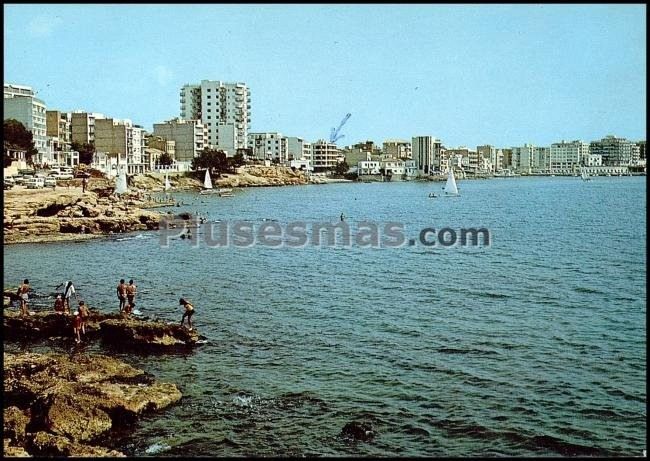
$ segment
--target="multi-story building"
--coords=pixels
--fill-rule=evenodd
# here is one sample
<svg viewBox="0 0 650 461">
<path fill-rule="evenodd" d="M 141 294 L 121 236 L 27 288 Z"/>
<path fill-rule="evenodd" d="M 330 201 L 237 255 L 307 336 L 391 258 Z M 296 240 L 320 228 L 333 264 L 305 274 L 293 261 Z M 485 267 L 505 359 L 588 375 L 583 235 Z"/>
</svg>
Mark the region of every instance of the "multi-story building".
<svg viewBox="0 0 650 461">
<path fill-rule="evenodd" d="M 344 160 L 344 157 L 341 153 L 336 144 L 321 139 L 312 144 L 312 164 L 315 172 L 320 172 L 334 169 L 336 165 Z"/>
<path fill-rule="evenodd" d="M 305 159 L 305 143 L 303 138 L 297 137 L 287 137 L 287 153 L 289 161 L 296 160 Z M 309 154 L 308 158 L 312 157 Z"/>
<path fill-rule="evenodd" d="M 549 152 L 549 172 L 553 174 L 575 174 L 576 169 L 585 165 L 588 160 L 590 148 L 588 143 L 578 140 L 567 142 L 563 140 L 560 142 L 551 144 Z"/>
<path fill-rule="evenodd" d="M 549 168 L 550 147 L 539 147 L 529 144 L 525 144 L 521 147 L 512 147 L 512 168 L 524 173 L 543 172 L 548 172 Z"/>
<path fill-rule="evenodd" d="M 383 142 L 382 149 L 383 153 L 392 157 L 392 158 L 407 159 L 412 159 L 412 147 L 411 143 L 405 140 L 386 140 Z"/>
<path fill-rule="evenodd" d="M 634 143 L 624 138 L 620 138 L 612 135 L 609 135 L 599 141 L 592 141 L 590 144 L 590 153 L 594 154 L 598 154 L 602 156 L 602 161 L 604 166 L 627 166 L 632 165 L 633 159 L 633 151 L 632 147 Z"/>
<path fill-rule="evenodd" d="M 46 106 L 43 101 L 35 97 L 35 93 L 31 87 L 4 83 L 4 119 L 14 119 L 20 122 L 32 133 L 34 145 L 38 152 L 35 158 L 32 158 L 32 163 L 39 164 L 50 161 L 47 139 Z"/>
<path fill-rule="evenodd" d="M 200 120 L 193 120 L 174 119 L 161 123 L 157 123 L 153 125 L 154 130 L 152 135 L 174 142 L 175 160 L 179 162 L 190 163 L 207 146 L 206 139 L 206 129 Z"/>
<path fill-rule="evenodd" d="M 95 142 L 95 128 L 96 120 L 105 119 L 104 115 L 100 113 L 93 113 L 85 112 L 81 110 L 78 110 L 71 113 L 71 142 L 82 144 L 90 144 Z"/>
<path fill-rule="evenodd" d="M 248 145 L 252 150 L 253 158 L 260 160 L 270 160 L 282 163 L 289 161 L 288 144 L 288 138 L 277 132 L 262 132 L 258 133 L 248 133 Z"/>
<path fill-rule="evenodd" d="M 362 160 L 357 163 L 358 168 L 357 169 L 357 173 L 360 177 L 367 176 L 375 176 L 381 174 L 381 165 L 380 161 L 372 160 Z"/>
<path fill-rule="evenodd" d="M 53 165 L 65 165 L 72 166 L 78 164 L 79 152 L 73 152 L 71 148 L 71 114 L 67 112 L 63 112 L 52 110 L 47 110 L 46 115 L 47 136 L 51 160 Z"/>
<path fill-rule="evenodd" d="M 479 162 L 484 166 L 480 169 L 487 170 L 493 172 L 501 171 L 504 167 L 504 155 L 502 149 L 498 149 L 490 145 L 484 145 L 482 146 L 477 146 L 476 150 L 479 156 Z"/>
<path fill-rule="evenodd" d="M 182 87 L 180 94 L 181 118 L 187 120 L 200 120 L 207 129 L 208 135 L 207 144 L 212 147 L 223 150 L 231 157 L 236 154 L 237 149 L 247 148 L 249 124 L 250 126 L 251 102 L 250 90 L 245 83 L 226 83 L 219 81 L 202 80 L 200 84 L 189 84 Z"/>
<path fill-rule="evenodd" d="M 440 169 L 440 163 L 441 141 L 431 136 L 417 136 L 412 138 L 412 157 L 416 162 L 417 168 L 420 175 L 429 175 Z"/>
<path fill-rule="evenodd" d="M 142 157 L 144 142 L 144 130 L 127 119 L 123 120 L 107 118 L 95 120 L 95 128 L 94 139 L 98 163 L 97 167 L 110 175 L 117 175 L 122 169 L 130 174 L 143 173 L 146 167 Z"/>
</svg>

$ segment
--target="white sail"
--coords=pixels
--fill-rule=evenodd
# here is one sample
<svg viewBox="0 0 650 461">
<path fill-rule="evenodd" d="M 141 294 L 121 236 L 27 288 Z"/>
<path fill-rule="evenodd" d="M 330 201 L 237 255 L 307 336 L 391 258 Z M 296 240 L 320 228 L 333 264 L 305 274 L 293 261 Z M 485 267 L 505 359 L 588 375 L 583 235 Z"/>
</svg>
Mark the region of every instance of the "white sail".
<svg viewBox="0 0 650 461">
<path fill-rule="evenodd" d="M 445 194 L 448 195 L 458 195 L 458 191 L 456 183 L 453 172 L 453 169 L 450 169 L 450 170 L 446 184 L 444 188 Z"/>
<path fill-rule="evenodd" d="M 168 177 L 166 174 L 165 180 L 165 184 L 164 188 L 165 190 L 169 190 L 171 189 L 171 185 Z"/>
<path fill-rule="evenodd" d="M 207 189 L 212 189 L 213 187 L 211 179 L 209 172 L 210 171 L 206 169 L 206 172 L 204 182 L 204 188 Z"/>
<path fill-rule="evenodd" d="M 115 193 L 118 194 L 123 194 L 127 192 L 128 192 L 127 179 L 126 175 L 124 171 L 123 171 L 117 176 L 116 181 Z"/>
</svg>

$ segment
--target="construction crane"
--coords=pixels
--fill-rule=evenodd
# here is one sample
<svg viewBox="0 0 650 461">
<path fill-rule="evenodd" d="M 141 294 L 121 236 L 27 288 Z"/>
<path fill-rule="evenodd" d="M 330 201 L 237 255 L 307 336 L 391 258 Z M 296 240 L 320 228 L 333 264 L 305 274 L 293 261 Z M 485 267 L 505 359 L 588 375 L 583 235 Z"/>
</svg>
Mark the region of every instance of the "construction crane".
<svg viewBox="0 0 650 461">
<path fill-rule="evenodd" d="M 339 124 L 338 128 L 333 128 L 331 129 L 330 140 L 331 143 L 335 143 L 338 140 L 344 137 L 344 135 L 340 135 L 338 134 L 341 129 L 343 126 L 351 116 L 351 113 L 348 113 Z"/>
</svg>

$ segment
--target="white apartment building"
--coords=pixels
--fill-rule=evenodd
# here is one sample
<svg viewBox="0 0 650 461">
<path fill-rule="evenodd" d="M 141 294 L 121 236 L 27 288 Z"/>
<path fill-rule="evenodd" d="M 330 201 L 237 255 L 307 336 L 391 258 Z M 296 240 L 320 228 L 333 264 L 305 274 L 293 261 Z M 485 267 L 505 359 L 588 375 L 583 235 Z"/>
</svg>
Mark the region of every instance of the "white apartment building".
<svg viewBox="0 0 650 461">
<path fill-rule="evenodd" d="M 412 157 L 416 162 L 417 168 L 420 175 L 429 175 L 440 168 L 440 157 L 441 141 L 431 136 L 417 136 L 412 138 Z"/>
<path fill-rule="evenodd" d="M 247 147 L 249 124 L 250 126 L 251 102 L 250 89 L 243 83 L 225 83 L 220 81 L 202 80 L 200 84 L 187 84 L 182 87 L 180 93 L 180 114 L 182 119 L 189 120 L 200 120 L 207 129 L 208 135 L 207 144 L 213 148 L 224 150 L 230 158 L 236 154 L 237 149 Z"/>
<path fill-rule="evenodd" d="M 370 175 L 381 175 L 381 165 L 380 161 L 370 160 L 363 160 L 358 162 L 357 167 L 357 172 L 359 176 Z"/>
<path fill-rule="evenodd" d="M 153 134 L 166 140 L 174 142 L 175 160 L 182 162 L 191 162 L 206 146 L 207 131 L 205 127 L 200 120 L 184 120 L 179 118 L 152 125 L 154 129 Z"/>
<path fill-rule="evenodd" d="M 38 150 L 38 155 L 32 159 L 33 164 L 41 164 L 50 160 L 47 139 L 46 106 L 43 101 L 35 97 L 35 94 L 31 87 L 4 83 L 4 120 L 9 119 L 14 119 L 22 123 L 27 130 L 31 131 L 35 148 Z"/>
<path fill-rule="evenodd" d="M 563 140 L 560 142 L 551 144 L 549 154 L 549 172 L 552 174 L 574 174 L 576 169 L 587 163 L 589 155 L 589 143 L 578 140 L 567 142 Z"/>
<path fill-rule="evenodd" d="M 289 159 L 289 139 L 278 132 L 261 132 L 259 133 L 248 133 L 248 146 L 252 151 L 253 158 L 260 160 L 274 160 L 285 164 Z"/>
<path fill-rule="evenodd" d="M 337 164 L 344 160 L 344 158 L 336 145 L 322 139 L 312 143 L 312 164 L 315 172 L 330 170 L 335 168 Z"/>
<path fill-rule="evenodd" d="M 512 147 L 512 166 L 519 171 L 525 173 L 544 171 L 548 172 L 549 168 L 550 147 L 539 147 L 529 144 L 525 144 L 521 147 Z"/>
</svg>

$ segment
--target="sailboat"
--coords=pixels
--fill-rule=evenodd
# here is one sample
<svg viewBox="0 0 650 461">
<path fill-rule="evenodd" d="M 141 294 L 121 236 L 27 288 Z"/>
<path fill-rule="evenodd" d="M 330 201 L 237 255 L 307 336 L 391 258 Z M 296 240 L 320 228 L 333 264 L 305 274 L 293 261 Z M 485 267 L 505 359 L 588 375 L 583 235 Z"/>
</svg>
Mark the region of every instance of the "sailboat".
<svg viewBox="0 0 650 461">
<path fill-rule="evenodd" d="M 167 174 L 165 177 L 165 181 L 164 190 L 167 191 L 171 189 L 171 185 Z"/>
<path fill-rule="evenodd" d="M 214 189 L 212 183 L 211 178 L 209 173 L 209 169 L 206 169 L 206 171 L 204 179 L 204 185 L 203 183 L 204 190 L 200 191 L 200 194 L 204 195 L 209 194 L 214 194 L 218 193 L 218 191 Z"/>
<path fill-rule="evenodd" d="M 118 194 L 123 194 L 128 192 L 128 189 L 126 173 L 122 170 L 116 179 L 115 193 Z"/>
<path fill-rule="evenodd" d="M 582 169 L 581 170 L 581 177 L 583 181 L 590 181 L 591 179 L 587 173 Z"/>
<path fill-rule="evenodd" d="M 454 170 L 450 168 L 448 178 L 446 184 L 443 189 L 444 189 L 444 196 L 458 196 L 460 195 L 457 187 L 453 171 Z"/>
<path fill-rule="evenodd" d="M 210 178 L 209 170 L 206 170 L 203 187 L 205 188 L 199 193 L 203 195 L 212 194 L 217 194 L 223 197 L 229 197 L 233 196 L 232 189 L 226 188 L 222 188 L 214 189 L 212 183 L 211 176 Z"/>
</svg>

